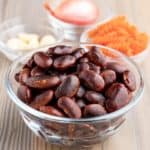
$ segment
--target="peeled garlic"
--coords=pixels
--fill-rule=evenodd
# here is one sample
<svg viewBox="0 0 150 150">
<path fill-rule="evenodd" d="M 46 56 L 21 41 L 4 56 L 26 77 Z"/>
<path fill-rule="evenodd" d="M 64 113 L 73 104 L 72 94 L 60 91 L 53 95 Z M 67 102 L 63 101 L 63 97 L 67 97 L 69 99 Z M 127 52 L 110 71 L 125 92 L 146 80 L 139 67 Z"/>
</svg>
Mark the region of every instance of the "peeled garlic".
<svg viewBox="0 0 150 150">
<path fill-rule="evenodd" d="M 46 35 L 41 38 L 41 41 L 39 35 L 31 33 L 21 33 L 19 34 L 18 34 L 16 38 L 9 39 L 7 42 L 7 46 L 12 49 L 15 50 L 29 50 L 33 49 L 38 48 L 41 46 L 49 45 L 55 43 L 56 41 L 56 39 L 51 35 Z"/>
<path fill-rule="evenodd" d="M 18 33 L 18 38 L 25 42 L 26 43 L 28 43 L 32 40 L 39 40 L 39 35 L 32 33 L 20 33 L 19 35 Z"/>
<path fill-rule="evenodd" d="M 30 40 L 28 44 L 28 47 L 31 49 L 38 48 L 40 45 L 39 40 L 34 38 Z"/>
<path fill-rule="evenodd" d="M 49 35 L 44 35 L 46 36 L 43 36 L 40 42 L 40 46 L 43 46 L 52 44 L 56 42 L 56 40 L 53 36 Z"/>
<path fill-rule="evenodd" d="M 11 38 L 13 39 L 9 39 L 7 42 L 7 46 L 12 49 L 15 50 L 23 49 L 23 50 L 28 48 L 28 45 L 21 40 L 17 38 Z"/>
</svg>

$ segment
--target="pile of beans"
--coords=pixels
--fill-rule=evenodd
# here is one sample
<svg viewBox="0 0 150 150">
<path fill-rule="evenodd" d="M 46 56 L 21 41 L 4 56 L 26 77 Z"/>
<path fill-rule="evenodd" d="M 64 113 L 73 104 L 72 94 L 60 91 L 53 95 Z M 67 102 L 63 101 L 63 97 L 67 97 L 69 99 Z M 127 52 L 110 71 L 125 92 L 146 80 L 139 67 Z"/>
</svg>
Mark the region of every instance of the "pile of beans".
<svg viewBox="0 0 150 150">
<path fill-rule="evenodd" d="M 133 73 L 126 64 L 112 59 L 111 61 L 102 53 L 98 47 L 91 47 L 88 52 L 83 48 L 74 48 L 70 46 L 58 45 L 58 46 L 50 48 L 45 52 L 36 52 L 28 61 L 23 67 L 21 71 L 14 76 L 19 85 L 17 93 L 18 97 L 24 102 L 30 106 L 40 111 L 48 114 L 57 116 L 61 117 L 78 118 L 84 118 L 104 115 L 115 111 L 123 107 L 129 103 L 132 97 L 132 93 L 136 90 L 136 81 L 135 77 Z"/>
</svg>

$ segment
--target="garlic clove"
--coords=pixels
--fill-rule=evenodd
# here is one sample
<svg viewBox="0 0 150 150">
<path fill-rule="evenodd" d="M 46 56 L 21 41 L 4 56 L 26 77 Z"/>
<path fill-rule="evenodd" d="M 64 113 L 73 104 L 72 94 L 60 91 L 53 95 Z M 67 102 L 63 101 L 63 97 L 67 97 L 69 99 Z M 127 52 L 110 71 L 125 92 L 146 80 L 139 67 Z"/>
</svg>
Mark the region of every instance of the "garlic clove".
<svg viewBox="0 0 150 150">
<path fill-rule="evenodd" d="M 9 39 L 7 42 L 7 46 L 13 50 L 26 49 L 28 48 L 27 44 L 25 43 L 21 40 L 17 38 L 11 38 L 13 39 Z"/>
<path fill-rule="evenodd" d="M 40 46 L 43 46 L 53 44 L 57 41 L 56 40 L 53 36 L 49 35 L 44 35 L 46 36 L 43 36 L 40 42 Z"/>
<path fill-rule="evenodd" d="M 31 40 L 36 39 L 34 40 L 39 40 L 39 35 L 32 33 L 20 33 L 19 35 L 18 33 L 18 38 L 25 42 L 25 43 L 29 43 Z"/>
</svg>

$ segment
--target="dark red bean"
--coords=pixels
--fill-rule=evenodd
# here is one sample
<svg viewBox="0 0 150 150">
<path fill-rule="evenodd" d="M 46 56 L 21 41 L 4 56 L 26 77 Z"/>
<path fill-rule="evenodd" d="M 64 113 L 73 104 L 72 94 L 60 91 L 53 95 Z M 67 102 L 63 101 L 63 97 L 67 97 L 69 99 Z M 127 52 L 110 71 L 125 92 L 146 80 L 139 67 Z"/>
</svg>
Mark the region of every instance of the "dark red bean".
<svg viewBox="0 0 150 150">
<path fill-rule="evenodd" d="M 24 85 L 20 85 L 18 88 L 17 93 L 18 97 L 24 102 L 29 104 L 32 100 L 32 94 L 31 89 Z"/>
<path fill-rule="evenodd" d="M 74 102 L 71 98 L 67 97 L 61 97 L 60 99 L 59 97 L 58 103 L 58 107 L 65 112 L 65 114 L 72 118 L 81 118 L 81 114 L 82 115 L 80 107 L 75 103 L 77 102 Z"/>
<path fill-rule="evenodd" d="M 64 96 L 73 97 L 78 91 L 80 84 L 80 82 L 77 76 L 73 75 L 71 75 L 67 77 L 58 87 L 55 92 L 55 96 L 58 98 Z"/>
<path fill-rule="evenodd" d="M 86 57 L 84 57 L 80 59 L 79 62 L 81 63 L 85 63 L 89 62 L 88 58 Z"/>
<path fill-rule="evenodd" d="M 123 101 L 129 98 L 127 97 L 129 96 L 128 93 L 128 91 L 126 87 L 125 88 L 124 84 L 120 83 L 113 83 L 106 91 L 106 93 L 105 93 L 108 99 L 115 99 Z"/>
<path fill-rule="evenodd" d="M 37 76 L 44 75 L 45 71 L 42 69 L 36 66 L 37 67 L 34 67 L 31 71 L 31 76 Z"/>
<path fill-rule="evenodd" d="M 122 73 L 127 70 L 127 67 L 125 65 L 120 62 L 108 62 L 106 66 L 107 69 L 109 69 L 113 70 L 117 73 Z"/>
<path fill-rule="evenodd" d="M 104 80 L 106 85 L 113 84 L 111 83 L 115 82 L 117 77 L 115 72 L 112 70 L 105 70 L 101 73 L 101 77 L 102 76 Z"/>
<path fill-rule="evenodd" d="M 70 46 L 58 45 L 60 46 L 53 47 L 48 50 L 48 54 L 61 55 L 65 55 L 70 54 L 76 51 L 75 49 L 74 49 Z"/>
<path fill-rule="evenodd" d="M 54 60 L 54 64 L 53 64 L 55 69 L 62 70 L 63 70 L 67 69 L 75 64 L 76 60 L 77 59 L 73 56 L 69 55 L 67 55 L 59 57 Z"/>
<path fill-rule="evenodd" d="M 26 64 L 27 67 L 32 68 L 34 65 L 34 60 L 32 56 L 31 59 L 30 58 Z"/>
<path fill-rule="evenodd" d="M 44 53 L 45 52 L 36 52 L 38 53 L 34 54 L 34 61 L 37 65 L 38 66 L 41 68 L 43 68 L 43 69 L 51 67 L 51 66 L 53 62 L 52 58 Z"/>
<path fill-rule="evenodd" d="M 90 68 L 88 63 L 81 63 L 77 65 L 77 72 L 80 72 L 84 70 L 89 70 Z"/>
<path fill-rule="evenodd" d="M 25 83 L 26 83 L 26 85 L 32 88 L 42 89 L 46 89 L 49 88 L 54 87 L 60 84 L 60 79 L 56 76 L 51 76 L 43 75 L 41 76 L 37 76 L 28 78 Z"/>
<path fill-rule="evenodd" d="M 105 101 L 105 97 L 100 93 L 93 91 L 87 91 L 85 94 L 85 96 L 86 100 L 90 103 L 97 104 L 101 104 L 103 106 Z"/>
<path fill-rule="evenodd" d="M 112 100 L 113 99 L 108 99 L 105 104 L 106 110 L 109 112 L 113 112 L 120 109 L 128 104 L 130 101 L 131 100 L 130 97 L 129 98 L 124 100 L 125 101 L 119 100 L 117 101 L 116 99 Z"/>
<path fill-rule="evenodd" d="M 123 81 L 124 83 L 130 91 L 135 91 L 136 87 L 136 79 L 134 74 L 130 71 L 125 71 L 123 74 Z"/>
<path fill-rule="evenodd" d="M 30 77 L 30 69 L 28 68 L 24 68 L 19 74 L 19 82 L 23 84 L 25 84 L 26 80 Z"/>
<path fill-rule="evenodd" d="M 127 88 L 123 85 L 125 84 L 117 83 L 113 83 L 106 91 L 106 95 L 108 99 L 106 102 L 106 107 L 109 112 L 111 112 L 119 109 L 128 104 L 128 103 L 130 99 L 130 98 Z"/>
<path fill-rule="evenodd" d="M 101 66 L 105 66 L 106 62 L 106 58 L 102 52 L 101 53 L 100 48 L 94 46 L 89 50 L 88 55 L 88 57 L 90 61 L 97 65 Z"/>
<path fill-rule="evenodd" d="M 36 96 L 34 100 L 30 105 L 32 107 L 36 109 L 39 109 L 41 106 L 45 106 L 46 105 L 52 100 L 53 96 L 53 91 L 52 90 L 49 90 L 45 91 L 42 93 Z"/>
<path fill-rule="evenodd" d="M 103 90 L 105 85 L 104 81 L 102 77 L 96 73 L 90 70 L 85 70 L 81 72 L 80 71 L 79 77 L 85 86 L 86 86 L 91 89 L 95 91 L 98 91 L 99 92 Z"/>
<path fill-rule="evenodd" d="M 81 48 L 77 48 L 73 54 L 73 55 L 76 59 L 80 59 L 79 58 L 83 57 L 86 52 L 85 49 Z"/>
<path fill-rule="evenodd" d="M 101 70 L 100 66 L 98 66 L 92 63 L 88 63 L 89 65 L 89 70 L 91 70 L 97 73 L 98 74 L 100 74 L 100 68 Z"/>
<path fill-rule="evenodd" d="M 64 117 L 64 114 L 62 112 L 55 108 L 51 106 L 41 106 L 39 110 L 42 112 L 52 115 L 62 117 Z"/>
<path fill-rule="evenodd" d="M 84 116 L 87 117 L 91 117 L 105 115 L 107 113 L 104 107 L 98 104 L 89 104 L 91 105 L 86 105 L 84 109 Z"/>
</svg>

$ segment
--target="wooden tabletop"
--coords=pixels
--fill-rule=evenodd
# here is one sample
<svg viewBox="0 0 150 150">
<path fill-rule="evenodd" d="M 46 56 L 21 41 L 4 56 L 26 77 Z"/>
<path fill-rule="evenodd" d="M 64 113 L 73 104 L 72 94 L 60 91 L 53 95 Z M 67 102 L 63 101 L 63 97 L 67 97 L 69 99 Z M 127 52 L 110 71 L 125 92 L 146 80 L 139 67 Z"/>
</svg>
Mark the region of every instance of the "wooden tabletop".
<svg viewBox="0 0 150 150">
<path fill-rule="evenodd" d="M 10 100 L 6 93 L 4 86 L 4 79 L 8 66 L 12 63 L 2 54 L 0 54 L 0 80 L 1 78 L 0 85 L 0 150 L 67 150 L 67 148 L 62 148 L 54 146 L 47 144 L 43 141 L 34 135 L 26 126 L 22 120 L 18 112 L 16 107 Z M 133 111 L 128 114 L 128 118 L 117 134 L 111 137 L 103 143 L 93 146 L 92 150 L 150 150 L 150 89 L 150 78 L 149 80 L 150 72 L 149 66 L 150 62 L 150 55 L 149 58 L 144 61 L 140 66 L 140 68 L 144 75 L 145 85 L 145 90 L 144 95 L 141 101 L 138 105 Z M 150 15 L 149 11 L 150 7 L 150 0 L 143 0 L 139 1 L 135 0 L 104 0 L 105 3 L 110 3 L 105 5 L 111 6 L 112 10 L 118 14 L 124 14 L 128 16 L 130 20 L 131 20 L 139 26 L 139 28 L 148 33 L 150 33 Z M 45 16 L 41 7 L 41 0 L 0 0 L 0 21 L 4 21 L 6 19 L 16 16 L 28 16 L 36 18 Z"/>
</svg>

